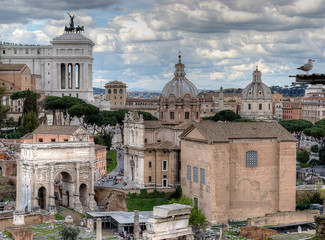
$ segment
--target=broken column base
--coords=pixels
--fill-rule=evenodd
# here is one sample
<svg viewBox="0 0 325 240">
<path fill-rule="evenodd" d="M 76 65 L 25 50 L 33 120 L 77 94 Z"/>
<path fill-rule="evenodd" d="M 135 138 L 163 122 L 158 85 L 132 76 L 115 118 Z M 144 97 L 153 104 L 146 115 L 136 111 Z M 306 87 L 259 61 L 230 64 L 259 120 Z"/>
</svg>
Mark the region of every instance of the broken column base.
<svg viewBox="0 0 325 240">
<path fill-rule="evenodd" d="M 55 215 L 57 212 L 56 206 L 54 205 L 50 205 L 48 206 L 49 212 L 51 215 Z"/>
<path fill-rule="evenodd" d="M 23 225 L 25 224 L 24 219 L 25 212 L 21 211 L 15 211 L 13 217 L 13 224 L 19 226 L 19 225 Z"/>
<path fill-rule="evenodd" d="M 73 205 L 73 209 L 78 212 L 83 213 L 83 208 L 81 202 L 75 202 Z"/>
<path fill-rule="evenodd" d="M 90 201 L 88 205 L 88 206 L 91 212 L 92 211 L 98 211 L 98 209 L 97 202 L 95 201 Z"/>
</svg>

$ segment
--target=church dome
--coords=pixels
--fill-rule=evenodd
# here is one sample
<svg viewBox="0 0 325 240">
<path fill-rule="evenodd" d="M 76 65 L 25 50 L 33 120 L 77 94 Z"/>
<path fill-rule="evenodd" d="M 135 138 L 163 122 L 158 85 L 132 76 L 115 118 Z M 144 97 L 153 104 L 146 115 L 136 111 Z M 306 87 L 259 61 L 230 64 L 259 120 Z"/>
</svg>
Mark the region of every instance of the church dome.
<svg viewBox="0 0 325 240">
<path fill-rule="evenodd" d="M 168 98 L 170 94 L 174 94 L 176 98 L 182 98 L 187 94 L 189 94 L 192 98 L 196 98 L 198 94 L 198 91 L 194 84 L 185 77 L 186 74 L 184 70 L 185 66 L 185 65 L 181 63 L 181 57 L 179 54 L 179 61 L 175 66 L 174 78 L 165 85 L 161 93 L 161 94 L 164 98 Z"/>
<path fill-rule="evenodd" d="M 242 98 L 245 99 L 272 99 L 271 91 L 269 87 L 261 81 L 261 73 L 256 66 L 256 70 L 253 73 L 253 82 L 248 85 L 247 86 L 242 92 Z"/>
</svg>

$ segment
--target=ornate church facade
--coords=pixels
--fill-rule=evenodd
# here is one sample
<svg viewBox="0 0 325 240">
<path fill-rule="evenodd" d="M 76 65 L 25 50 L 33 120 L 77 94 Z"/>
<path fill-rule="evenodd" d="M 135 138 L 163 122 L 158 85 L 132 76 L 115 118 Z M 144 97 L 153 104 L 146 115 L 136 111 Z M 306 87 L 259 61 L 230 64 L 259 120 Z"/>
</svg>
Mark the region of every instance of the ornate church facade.
<svg viewBox="0 0 325 240">
<path fill-rule="evenodd" d="M 74 16 L 70 16 L 70 27 L 66 27 L 64 34 L 57 37 L 52 40 L 50 45 L 12 44 L 14 43 L 3 42 L 1 46 L 1 61 L 4 63 L 26 64 L 34 75 L 40 75 L 42 80 L 40 86 L 40 90 L 44 91 L 46 95 L 55 96 L 70 96 L 80 98 L 90 102 L 94 100 L 93 94 L 92 83 L 93 48 L 94 43 L 82 34 L 83 27 L 78 26 L 74 28 Z"/>
<path fill-rule="evenodd" d="M 198 97 L 198 92 L 194 84 L 185 77 L 184 65 L 181 61 L 181 56 L 179 56 L 179 61 L 175 66 L 174 78 L 165 85 L 161 94 L 159 102 L 159 121 L 151 121 L 144 120 L 143 117 L 131 112 L 126 115 L 124 121 L 124 147 L 125 153 L 124 158 L 125 178 L 127 182 L 134 182 L 138 188 L 163 188 L 174 187 L 180 184 L 180 142 L 179 135 L 189 126 L 192 121 L 200 122 L 200 105 Z"/>
</svg>

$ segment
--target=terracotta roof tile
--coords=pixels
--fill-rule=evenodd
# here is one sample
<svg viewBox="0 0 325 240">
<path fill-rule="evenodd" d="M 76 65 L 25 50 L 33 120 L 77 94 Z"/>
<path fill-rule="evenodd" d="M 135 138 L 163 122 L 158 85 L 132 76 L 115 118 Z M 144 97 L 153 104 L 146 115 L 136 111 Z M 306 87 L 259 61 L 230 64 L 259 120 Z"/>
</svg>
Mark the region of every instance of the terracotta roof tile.
<svg viewBox="0 0 325 240">
<path fill-rule="evenodd" d="M 41 125 L 31 133 L 36 134 L 46 134 L 65 135 L 71 135 L 76 132 L 79 127 L 81 127 L 82 126 L 72 125 Z"/>
<path fill-rule="evenodd" d="M 26 66 L 28 65 L 24 64 L 0 64 L 0 71 L 20 71 Z"/>
<path fill-rule="evenodd" d="M 144 123 L 145 128 L 148 129 L 162 128 L 163 127 L 161 123 L 161 121 L 155 120 L 145 120 Z"/>
<path fill-rule="evenodd" d="M 148 149 L 152 148 L 153 149 L 180 149 L 180 147 L 175 145 L 168 141 L 164 141 L 166 142 L 162 142 L 153 144 L 147 144 L 144 146 Z"/>
<path fill-rule="evenodd" d="M 179 136 L 186 139 L 186 135 L 190 132 L 192 128 L 196 128 L 207 140 L 207 142 L 211 143 L 216 142 L 227 142 L 231 139 L 235 139 L 260 138 L 275 138 L 281 141 L 296 141 L 296 139 L 285 129 L 279 124 L 275 122 L 217 122 L 206 120 L 199 123 L 194 123 L 186 130 Z"/>
</svg>

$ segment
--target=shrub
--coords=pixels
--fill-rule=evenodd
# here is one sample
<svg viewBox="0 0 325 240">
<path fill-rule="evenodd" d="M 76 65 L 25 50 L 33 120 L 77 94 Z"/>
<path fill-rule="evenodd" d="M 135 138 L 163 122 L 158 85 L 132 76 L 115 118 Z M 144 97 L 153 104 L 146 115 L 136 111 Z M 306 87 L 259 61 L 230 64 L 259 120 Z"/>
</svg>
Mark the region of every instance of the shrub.
<svg viewBox="0 0 325 240">
<path fill-rule="evenodd" d="M 309 152 L 306 150 L 302 150 L 304 151 L 297 151 L 297 155 L 296 160 L 300 163 L 307 163 L 309 160 Z"/>
<path fill-rule="evenodd" d="M 80 232 L 80 229 L 75 227 L 65 226 L 64 226 L 62 230 L 58 233 L 60 234 L 62 240 L 76 240 Z"/>
<path fill-rule="evenodd" d="M 179 187 L 176 187 L 176 189 L 174 193 L 172 194 L 170 198 L 173 199 L 174 198 L 175 199 L 179 199 L 182 195 L 182 190 L 181 186 L 177 186 Z"/>
<path fill-rule="evenodd" d="M 311 151 L 315 153 L 318 153 L 319 150 L 318 145 L 314 145 L 311 147 Z"/>
</svg>

